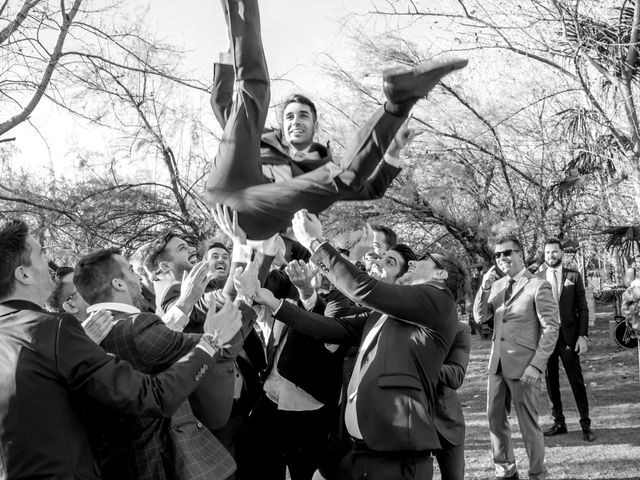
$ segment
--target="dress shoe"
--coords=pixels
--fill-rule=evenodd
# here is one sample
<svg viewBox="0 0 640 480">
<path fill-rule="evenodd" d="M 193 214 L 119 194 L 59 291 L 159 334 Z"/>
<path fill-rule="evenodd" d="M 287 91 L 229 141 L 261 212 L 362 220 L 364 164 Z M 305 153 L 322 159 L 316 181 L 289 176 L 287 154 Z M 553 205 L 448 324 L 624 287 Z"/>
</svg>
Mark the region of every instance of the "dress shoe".
<svg viewBox="0 0 640 480">
<path fill-rule="evenodd" d="M 468 64 L 467 60 L 462 60 L 433 60 L 425 62 L 415 67 L 410 68 L 404 67 L 395 67 L 383 71 L 383 89 L 386 97 L 392 104 L 400 104 L 404 102 L 424 97 L 433 89 L 444 76 L 451 72 L 463 68 Z"/>
<path fill-rule="evenodd" d="M 587 427 L 582 429 L 583 435 L 583 440 L 589 442 L 593 442 L 596 438 L 596 437 L 593 431 L 592 431 L 590 427 Z"/>
<path fill-rule="evenodd" d="M 554 423 L 552 426 L 543 432 L 544 436 L 553 436 L 561 434 L 566 434 L 567 432 L 566 424 L 564 423 Z"/>
</svg>

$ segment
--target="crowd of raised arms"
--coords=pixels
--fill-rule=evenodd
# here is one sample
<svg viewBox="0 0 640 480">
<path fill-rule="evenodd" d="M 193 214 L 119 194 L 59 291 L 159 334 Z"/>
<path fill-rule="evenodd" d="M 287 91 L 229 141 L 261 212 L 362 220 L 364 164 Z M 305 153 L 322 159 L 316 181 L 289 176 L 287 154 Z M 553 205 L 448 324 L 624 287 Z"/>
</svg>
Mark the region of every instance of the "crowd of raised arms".
<svg viewBox="0 0 640 480">
<path fill-rule="evenodd" d="M 59 266 L 22 219 L 9 219 L 0 224 L 0 479 L 107 479 L 111 480 L 264 479 L 272 480 L 350 479 L 432 479 L 435 459 L 443 480 L 465 479 L 465 421 L 456 390 L 463 384 L 471 350 L 471 328 L 459 319 L 457 305 L 474 294 L 473 320 L 493 325 L 492 349 L 488 367 L 487 413 L 494 469 L 486 478 L 519 479 L 508 416 L 513 404 L 528 459 L 528 479 L 545 480 L 544 436 L 567 433 L 559 385 L 559 359 L 564 367 L 577 404 L 584 441 L 595 441 L 580 358 L 588 349 L 588 309 L 581 274 L 562 265 L 562 242 L 552 237 L 545 242 L 545 267 L 532 274 L 526 267 L 520 239 L 508 234 L 494 240 L 495 265 L 484 274 L 476 292 L 470 292 L 467 271 L 457 257 L 431 252 L 420 258 L 385 225 L 371 225 L 367 240 L 350 252 L 330 244 L 317 215 L 338 201 L 380 199 L 400 171 L 400 154 L 416 134 L 409 126 L 411 108 L 448 74 L 467 65 L 465 60 L 430 61 L 410 68 L 392 68 L 382 72 L 384 103 L 355 136 L 338 161 L 327 146 L 314 142 L 318 113 L 312 100 L 299 93 L 282 101 L 282 129 L 264 128 L 270 101 L 269 76 L 262 45 L 257 0 L 221 0 L 229 35 L 229 47 L 215 63 L 211 105 L 224 133 L 205 186 L 213 218 L 228 240 L 212 243 L 201 253 L 174 231 L 162 232 L 127 258 L 117 247 L 87 253 L 73 265 Z M 555 422 L 544 431 L 539 425 L 538 399 L 545 381 Z"/>
</svg>

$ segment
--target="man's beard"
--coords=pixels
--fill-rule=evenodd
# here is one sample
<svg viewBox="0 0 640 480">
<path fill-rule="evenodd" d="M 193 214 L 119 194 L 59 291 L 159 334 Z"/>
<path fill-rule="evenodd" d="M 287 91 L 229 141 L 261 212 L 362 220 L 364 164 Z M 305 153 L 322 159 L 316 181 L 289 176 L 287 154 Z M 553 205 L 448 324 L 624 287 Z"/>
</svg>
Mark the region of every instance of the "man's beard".
<svg viewBox="0 0 640 480">
<path fill-rule="evenodd" d="M 556 261 L 552 263 L 551 261 L 545 261 L 546 265 L 551 268 L 555 268 L 559 266 L 561 264 L 562 260 L 563 259 L 557 259 Z"/>
</svg>

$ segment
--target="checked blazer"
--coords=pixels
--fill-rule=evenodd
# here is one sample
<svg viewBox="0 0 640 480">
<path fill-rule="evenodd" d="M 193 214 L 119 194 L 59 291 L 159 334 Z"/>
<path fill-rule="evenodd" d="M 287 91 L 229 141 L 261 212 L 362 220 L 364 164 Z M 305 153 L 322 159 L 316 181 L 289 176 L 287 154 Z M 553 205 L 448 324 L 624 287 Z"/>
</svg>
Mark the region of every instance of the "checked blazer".
<svg viewBox="0 0 640 480">
<path fill-rule="evenodd" d="M 122 417 L 111 425 L 103 426 L 100 446 L 102 466 L 105 479 L 169 480 L 174 479 L 225 479 L 235 470 L 235 463 L 229 454 L 203 423 L 212 428 L 218 428 L 225 423 L 229 415 L 233 399 L 233 360 L 223 358 L 217 353 L 217 362 L 204 377 L 204 370 L 199 371 L 195 376 L 202 376 L 202 386 L 190 398 L 203 421 L 198 420 L 194 415 L 190 403 L 186 401 L 172 418 L 159 419 L 133 416 Z M 137 369 L 148 374 L 163 370 L 176 361 L 199 341 L 200 335 L 176 332 L 169 329 L 157 315 L 145 313 L 131 314 L 114 311 L 114 327 L 101 344 L 105 350 L 131 363 Z M 209 397 L 196 402 L 198 394 Z"/>
</svg>

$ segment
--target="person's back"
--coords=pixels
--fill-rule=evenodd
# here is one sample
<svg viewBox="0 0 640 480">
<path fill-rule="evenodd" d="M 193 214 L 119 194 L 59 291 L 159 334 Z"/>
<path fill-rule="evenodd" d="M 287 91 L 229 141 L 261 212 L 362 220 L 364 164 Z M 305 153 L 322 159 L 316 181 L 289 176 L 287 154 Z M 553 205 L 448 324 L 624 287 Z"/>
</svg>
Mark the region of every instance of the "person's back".
<svg viewBox="0 0 640 480">
<path fill-rule="evenodd" d="M 82 371 L 74 375 L 65 359 L 66 354 L 73 349 L 82 350 L 88 340 L 77 320 L 69 314 L 46 313 L 32 303 L 13 301 L 0 306 L 0 443 L 1 447 L 0 464 L 0 478 L 101 478 L 89 448 L 86 432 L 74 406 L 80 398 L 74 396 L 73 391 L 83 380 Z M 88 362 L 85 367 L 100 368 L 100 363 L 92 365 Z"/>
</svg>

